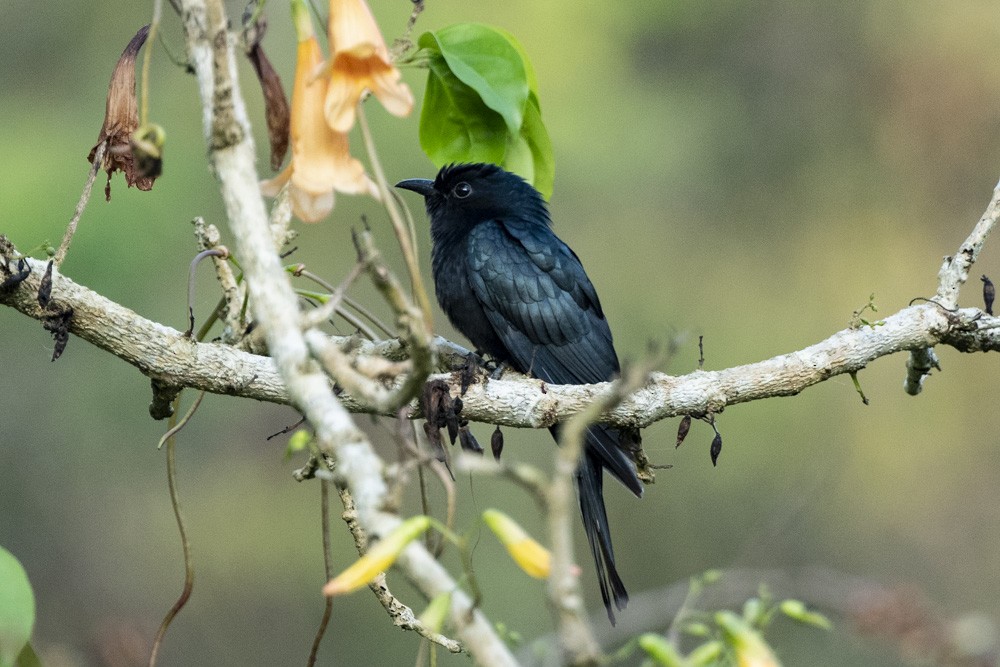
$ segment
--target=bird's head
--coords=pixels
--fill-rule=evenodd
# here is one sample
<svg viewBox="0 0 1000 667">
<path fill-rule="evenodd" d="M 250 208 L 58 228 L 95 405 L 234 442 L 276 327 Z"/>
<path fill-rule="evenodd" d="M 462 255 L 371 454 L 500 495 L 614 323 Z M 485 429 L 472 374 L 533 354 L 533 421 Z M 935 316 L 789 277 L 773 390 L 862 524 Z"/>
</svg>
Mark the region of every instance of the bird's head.
<svg viewBox="0 0 1000 667">
<path fill-rule="evenodd" d="M 433 181 L 428 179 L 409 179 L 397 183 L 396 187 L 411 190 L 424 196 L 428 214 L 434 227 L 445 227 L 455 231 L 494 219 L 530 217 L 547 225 L 549 220 L 545 200 L 536 189 L 519 176 L 492 164 L 478 163 L 462 163 L 444 166 Z"/>
</svg>

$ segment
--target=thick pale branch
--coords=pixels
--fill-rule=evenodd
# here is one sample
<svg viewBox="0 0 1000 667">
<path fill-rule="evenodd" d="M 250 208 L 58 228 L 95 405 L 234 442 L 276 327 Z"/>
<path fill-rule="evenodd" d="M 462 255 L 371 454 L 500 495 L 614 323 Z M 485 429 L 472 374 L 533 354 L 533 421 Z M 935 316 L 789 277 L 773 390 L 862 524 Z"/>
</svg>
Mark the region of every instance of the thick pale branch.
<svg viewBox="0 0 1000 667">
<path fill-rule="evenodd" d="M 972 307 L 949 312 L 933 304 L 921 304 L 902 309 L 875 326 L 846 329 L 808 348 L 755 363 L 718 371 L 699 371 L 679 377 L 654 372 L 648 384 L 601 418 L 610 423 L 642 427 L 679 414 L 716 412 L 728 405 L 777 396 L 793 395 L 832 376 L 859 371 L 877 358 L 898 352 L 945 344 L 963 352 L 1000 351 L 1000 320 Z M 177 330 L 151 321 L 54 271 L 52 297 L 56 303 L 74 308 L 71 332 L 131 364 L 160 383 L 280 403 L 292 403 L 272 359 L 213 343 L 196 343 Z M 467 419 L 516 427 L 545 427 L 581 411 L 608 388 L 608 383 L 589 385 L 550 385 L 509 372 L 503 379 L 474 383 L 463 397 L 463 416 Z M 0 295 L 0 302 L 38 320 L 44 316 L 35 299 L 45 263 L 28 259 L 33 274 L 12 292 Z M 398 360 L 406 358 L 405 349 L 395 340 L 371 343 L 344 337 L 331 337 L 331 341 L 352 353 Z M 463 358 L 464 349 L 439 337 L 435 341 L 442 367 L 449 368 Z M 372 407 L 341 393 L 340 402 L 350 412 L 373 412 Z M 412 404 L 410 414 L 417 417 L 419 408 Z M 449 380 L 449 374 L 431 376 Z"/>
</svg>

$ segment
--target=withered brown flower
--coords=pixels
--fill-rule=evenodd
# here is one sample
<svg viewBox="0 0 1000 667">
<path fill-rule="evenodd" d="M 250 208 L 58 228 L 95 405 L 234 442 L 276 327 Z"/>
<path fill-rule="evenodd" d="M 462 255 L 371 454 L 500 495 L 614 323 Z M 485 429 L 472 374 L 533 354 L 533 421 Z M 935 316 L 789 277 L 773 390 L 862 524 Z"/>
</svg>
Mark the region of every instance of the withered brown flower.
<svg viewBox="0 0 1000 667">
<path fill-rule="evenodd" d="M 106 146 L 101 166 L 107 173 L 108 179 L 105 189 L 106 200 L 110 200 L 110 186 L 112 173 L 119 170 L 123 172 L 128 186 L 134 186 L 146 192 L 152 188 L 155 176 L 144 175 L 136 167 L 129 141 L 139 125 L 138 106 L 135 91 L 135 64 L 138 53 L 147 39 L 150 26 L 146 25 L 139 30 L 124 49 L 114 69 L 108 87 L 105 118 L 97 142 L 88 155 L 88 161 L 93 162 L 101 143 Z"/>
<path fill-rule="evenodd" d="M 265 54 L 262 43 L 268 25 L 262 14 L 253 25 L 248 25 L 245 30 L 246 42 L 246 55 L 252 64 L 263 92 L 265 107 L 265 116 L 270 146 L 270 163 L 273 170 L 279 170 L 289 147 L 289 129 L 290 117 L 289 106 L 280 77 Z M 246 13 L 252 15 L 255 4 L 247 5 Z M 245 20 L 249 20 L 249 16 L 245 16 Z"/>
</svg>

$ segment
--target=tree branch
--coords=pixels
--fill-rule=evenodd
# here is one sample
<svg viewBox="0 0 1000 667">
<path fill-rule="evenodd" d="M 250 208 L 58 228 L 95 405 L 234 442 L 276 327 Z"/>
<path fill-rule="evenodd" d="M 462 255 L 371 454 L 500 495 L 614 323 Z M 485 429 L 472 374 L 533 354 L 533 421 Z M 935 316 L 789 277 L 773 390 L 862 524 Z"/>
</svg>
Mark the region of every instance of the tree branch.
<svg viewBox="0 0 1000 667">
<path fill-rule="evenodd" d="M 222 0 L 182 0 L 183 18 L 189 53 L 199 85 L 204 112 L 204 126 L 211 164 L 218 180 L 236 250 L 246 278 L 254 316 L 264 333 L 274 364 L 287 389 L 288 398 L 312 425 L 321 451 L 336 460 L 335 481 L 352 492 L 359 523 L 372 538 L 390 533 L 400 522 L 400 518 L 382 509 L 387 493 L 382 464 L 364 434 L 356 426 L 344 406 L 334 395 L 328 378 L 311 359 L 301 328 L 302 319 L 297 299 L 274 246 L 274 240 L 259 189 L 252 138 L 236 75 L 233 45 Z M 472 607 L 471 599 L 458 588 L 454 579 L 421 544 L 414 542 L 402 553 L 396 564 L 427 598 L 452 590 L 451 623 L 469 652 L 481 664 L 512 665 L 517 663 L 484 614 Z"/>
<path fill-rule="evenodd" d="M 1000 317 L 989 316 L 977 308 L 962 308 L 951 313 L 934 304 L 918 304 L 903 309 L 872 326 L 845 329 L 808 348 L 759 362 L 717 371 L 698 371 L 682 376 L 653 373 L 648 384 L 600 418 L 607 423 L 641 427 L 678 415 L 717 412 L 729 405 L 778 396 L 790 396 L 837 375 L 859 371 L 878 358 L 899 352 L 946 344 L 962 352 L 1000 351 Z M 52 299 L 75 310 L 70 332 L 140 369 L 142 373 L 164 384 L 284 404 L 292 404 L 288 390 L 276 369 L 274 360 L 216 343 L 196 343 L 176 329 L 151 321 L 54 271 Z M 579 412 L 608 389 L 609 382 L 590 385 L 551 385 L 507 371 L 503 379 L 475 382 L 463 397 L 463 418 L 513 427 L 543 428 Z M 0 302 L 40 321 L 45 316 L 35 298 L 46 264 L 29 258 L 32 275 L 11 292 L 0 294 Z M 349 337 L 330 336 L 332 343 L 353 355 L 405 360 L 407 352 L 397 339 L 371 343 Z M 463 348 L 437 336 L 439 370 L 454 368 L 468 352 Z M 339 401 L 348 412 L 374 413 L 372 406 L 343 393 Z M 408 412 L 412 418 L 421 415 L 415 401 Z M 451 380 L 448 372 L 430 377 Z"/>
</svg>

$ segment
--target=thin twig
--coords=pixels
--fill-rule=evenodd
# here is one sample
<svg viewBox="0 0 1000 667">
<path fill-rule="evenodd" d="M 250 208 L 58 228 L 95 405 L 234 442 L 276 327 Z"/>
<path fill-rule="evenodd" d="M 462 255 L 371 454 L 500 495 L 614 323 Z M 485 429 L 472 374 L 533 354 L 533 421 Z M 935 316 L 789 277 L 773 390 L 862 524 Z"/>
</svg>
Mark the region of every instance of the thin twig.
<svg viewBox="0 0 1000 667">
<path fill-rule="evenodd" d="M 332 290 L 326 302 L 315 309 L 303 313 L 303 328 L 309 328 L 314 327 L 328 319 L 335 313 L 339 311 L 344 297 L 347 290 L 364 270 L 364 265 L 357 261 L 337 288 Z M 300 275 L 307 273 L 303 270 Z"/>
<path fill-rule="evenodd" d="M 223 297 L 219 305 L 208 317 L 213 320 L 224 312 L 224 327 L 222 338 L 224 343 L 233 344 L 239 341 L 245 333 L 245 323 L 243 317 L 243 306 L 246 296 L 246 286 L 241 277 L 237 277 L 233 270 L 232 256 L 228 248 L 222 244 L 221 231 L 213 224 L 206 224 L 201 216 L 192 219 L 195 234 L 199 247 L 205 250 L 216 249 L 222 251 L 223 255 L 213 256 L 216 278 L 223 292 Z M 207 321 L 202 330 L 207 334 L 206 326 L 210 326 Z"/>
<path fill-rule="evenodd" d="M 351 307 L 390 337 L 395 337 L 395 333 L 367 310 L 363 310 L 357 306 L 357 302 L 348 295 L 343 293 L 342 298 L 343 303 Z M 353 315 L 338 306 L 336 312 L 359 330 L 371 340 L 377 340 L 377 336 L 371 328 L 357 320 Z M 306 278 L 318 284 L 332 294 L 335 290 L 331 283 L 314 273 L 304 268 L 296 271 L 296 275 Z"/>
<path fill-rule="evenodd" d="M 158 30 L 162 14 L 162 0 L 154 0 L 153 13 L 148 36 L 148 44 L 145 51 L 143 60 L 140 105 L 140 127 L 147 125 L 149 114 L 149 80 L 150 66 L 153 48 L 152 47 L 153 42 Z"/>
<path fill-rule="evenodd" d="M 548 514 L 548 499 L 551 480 L 538 468 L 529 464 L 518 462 L 494 461 L 480 455 L 476 455 L 460 452 L 455 456 L 455 469 L 458 471 L 482 474 L 499 475 L 515 483 L 529 493 L 536 503 L 543 514 Z"/>
<path fill-rule="evenodd" d="M 82 193 L 59 248 L 54 258 L 54 263 L 56 267 L 60 266 L 64 259 L 83 213 L 91 196 L 93 186 L 98 172 L 103 162 L 103 158 L 107 149 L 107 142 L 101 142 L 96 148 L 90 170 Z"/>
<path fill-rule="evenodd" d="M 201 261 L 210 256 L 223 258 L 228 257 L 228 251 L 223 248 L 214 248 L 201 251 L 193 258 L 189 266 L 187 301 L 189 324 L 189 328 L 185 334 L 189 337 L 193 335 L 195 326 L 194 307 L 194 299 L 196 270 Z"/>
<path fill-rule="evenodd" d="M 148 667 L 155 667 L 159 650 L 171 622 L 186 604 L 193 591 L 194 572 L 190 544 L 186 531 L 179 498 L 175 457 L 176 435 L 188 422 L 200 404 L 206 392 L 201 392 L 180 422 L 175 421 L 179 398 L 175 399 L 174 411 L 170 418 L 171 427 L 161 440 L 158 448 L 166 441 L 167 448 L 166 452 L 169 493 L 181 541 L 185 574 L 185 579 L 181 594 L 164 617 L 153 641 Z"/>
<path fill-rule="evenodd" d="M 328 581 L 333 578 L 332 553 L 330 535 L 329 488 L 330 482 L 324 479 L 320 479 L 322 535 L 325 580 Z M 320 625 L 314 639 L 307 664 L 311 667 L 315 665 L 320 644 L 325 633 L 332 614 L 333 598 L 324 595 L 325 603 Z"/>
<path fill-rule="evenodd" d="M 432 329 L 432 314 L 430 302 L 424 286 L 417 257 L 417 249 L 414 236 L 402 218 L 396 199 L 391 194 L 364 111 L 363 104 L 359 104 L 357 112 L 358 122 L 376 183 L 378 187 L 382 202 L 388 214 L 404 257 L 413 292 L 423 316 L 423 325 L 429 333 Z"/>
</svg>

